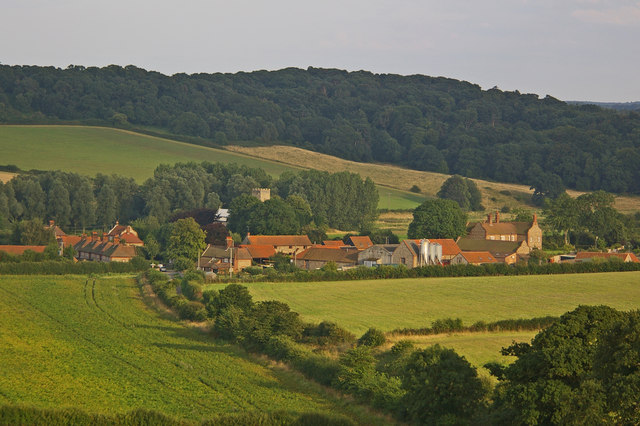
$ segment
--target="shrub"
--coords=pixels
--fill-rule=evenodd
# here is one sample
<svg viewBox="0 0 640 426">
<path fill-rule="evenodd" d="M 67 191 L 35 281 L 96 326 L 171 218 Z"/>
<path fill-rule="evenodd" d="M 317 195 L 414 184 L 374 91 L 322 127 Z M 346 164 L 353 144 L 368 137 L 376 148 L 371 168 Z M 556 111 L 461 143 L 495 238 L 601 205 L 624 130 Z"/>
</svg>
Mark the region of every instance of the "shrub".
<svg viewBox="0 0 640 426">
<path fill-rule="evenodd" d="M 381 331 L 374 328 L 370 328 L 367 332 L 366 331 L 358 341 L 358 345 L 362 346 L 377 347 L 383 345 L 386 341 L 385 334 Z"/>
<path fill-rule="evenodd" d="M 305 342 L 316 344 L 321 346 L 347 344 L 353 343 L 355 340 L 355 335 L 346 330 L 339 327 L 336 323 L 324 321 L 317 325 L 307 325 L 303 332 L 303 338 Z"/>
<path fill-rule="evenodd" d="M 446 319 L 439 319 L 433 322 L 432 327 L 431 327 L 434 334 L 446 333 L 447 332 L 462 331 L 464 328 L 461 318 L 454 319 L 448 318 Z"/>
<path fill-rule="evenodd" d="M 202 286 L 197 282 L 193 281 L 189 281 L 185 278 L 181 282 L 181 286 L 182 294 L 186 296 L 189 300 L 197 300 L 202 298 Z"/>
<path fill-rule="evenodd" d="M 417 193 L 421 193 L 421 189 L 416 185 L 413 185 L 409 190 L 410 192 Z"/>
<path fill-rule="evenodd" d="M 207 319 L 207 313 L 205 307 L 202 303 L 195 301 L 187 301 L 184 303 L 180 303 L 179 308 L 179 314 L 180 318 L 189 320 L 194 321 L 203 321 Z"/>
</svg>

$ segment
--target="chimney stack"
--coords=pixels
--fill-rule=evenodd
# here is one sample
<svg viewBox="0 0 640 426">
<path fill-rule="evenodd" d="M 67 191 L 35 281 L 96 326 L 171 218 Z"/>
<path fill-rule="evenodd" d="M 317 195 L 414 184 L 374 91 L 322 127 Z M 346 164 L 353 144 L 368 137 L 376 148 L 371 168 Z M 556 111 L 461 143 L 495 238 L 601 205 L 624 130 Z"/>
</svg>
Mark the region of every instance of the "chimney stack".
<svg viewBox="0 0 640 426">
<path fill-rule="evenodd" d="M 53 228 L 55 224 L 54 220 L 49 220 L 49 227 L 52 228 Z"/>
<path fill-rule="evenodd" d="M 499 211 L 496 210 L 495 215 L 495 223 L 499 223 Z"/>
<path fill-rule="evenodd" d="M 101 241 L 106 241 L 108 240 L 107 233 L 105 232 L 103 232 L 101 239 Z"/>
<path fill-rule="evenodd" d="M 537 224 L 537 215 L 535 212 L 533 215 L 533 224 Z"/>
<path fill-rule="evenodd" d="M 491 214 L 488 214 L 487 217 L 487 223 L 491 224 L 492 223 L 492 219 Z"/>
<path fill-rule="evenodd" d="M 226 245 L 227 249 L 234 246 L 233 238 L 231 236 L 227 236 L 226 239 Z"/>
<path fill-rule="evenodd" d="M 93 241 L 96 241 L 98 239 L 98 235 L 96 231 L 94 231 L 92 232 L 92 236 L 91 240 Z"/>
</svg>

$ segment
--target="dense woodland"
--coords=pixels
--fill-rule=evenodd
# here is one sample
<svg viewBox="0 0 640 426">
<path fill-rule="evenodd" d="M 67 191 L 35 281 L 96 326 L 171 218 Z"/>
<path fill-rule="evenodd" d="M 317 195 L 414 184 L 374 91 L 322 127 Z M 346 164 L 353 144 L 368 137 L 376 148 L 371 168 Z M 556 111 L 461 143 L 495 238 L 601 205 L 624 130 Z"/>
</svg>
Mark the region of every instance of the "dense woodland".
<svg viewBox="0 0 640 426">
<path fill-rule="evenodd" d="M 475 84 L 440 77 L 387 75 L 316 68 L 229 74 L 165 75 L 131 66 L 123 67 L 112 65 L 105 68 L 70 66 L 66 69 L 24 66 L 0 66 L 0 123 L 45 123 L 72 122 L 130 127 L 149 132 L 170 133 L 204 145 L 217 145 L 239 141 L 264 144 L 287 143 L 353 160 L 389 162 L 421 170 L 454 173 L 469 177 L 528 184 L 544 192 L 544 187 L 561 185 L 577 189 L 640 194 L 640 112 L 603 109 L 593 105 L 570 105 L 548 96 L 541 100 L 537 95 L 502 91 L 496 88 L 485 91 Z"/>
</svg>

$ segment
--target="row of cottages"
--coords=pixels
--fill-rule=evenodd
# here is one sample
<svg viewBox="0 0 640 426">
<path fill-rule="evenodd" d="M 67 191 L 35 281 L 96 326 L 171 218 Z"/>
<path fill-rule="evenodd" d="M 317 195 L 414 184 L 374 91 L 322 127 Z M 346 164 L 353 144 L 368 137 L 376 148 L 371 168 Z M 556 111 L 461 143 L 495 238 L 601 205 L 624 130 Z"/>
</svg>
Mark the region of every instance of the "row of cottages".
<svg viewBox="0 0 640 426">
<path fill-rule="evenodd" d="M 139 237 L 137 232 L 130 226 L 121 225 L 116 221 L 114 227 L 107 233 L 103 233 L 100 238 L 95 231 L 90 237 L 83 234 L 81 237 L 61 236 L 58 241 L 62 251 L 64 248 L 65 244 L 72 244 L 76 252 L 76 259 L 83 260 L 105 262 L 127 262 L 139 254 L 136 248 L 145 246 L 143 242 Z"/>
</svg>

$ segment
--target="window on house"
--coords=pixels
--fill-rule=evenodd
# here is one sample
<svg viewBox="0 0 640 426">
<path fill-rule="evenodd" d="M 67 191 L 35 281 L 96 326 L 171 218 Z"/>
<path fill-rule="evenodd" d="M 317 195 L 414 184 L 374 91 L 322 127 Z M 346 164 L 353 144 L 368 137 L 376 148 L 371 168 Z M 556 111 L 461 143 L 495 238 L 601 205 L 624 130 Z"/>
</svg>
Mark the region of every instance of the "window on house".
<svg viewBox="0 0 640 426">
<path fill-rule="evenodd" d="M 494 240 L 496 238 L 494 236 L 490 236 L 490 240 Z"/>
<path fill-rule="evenodd" d="M 401 262 L 402 264 L 406 264 L 406 258 L 402 257 L 404 258 L 401 258 Z"/>
<path fill-rule="evenodd" d="M 505 240 L 505 236 L 503 235 L 501 235 L 500 238 L 503 242 Z"/>
</svg>

